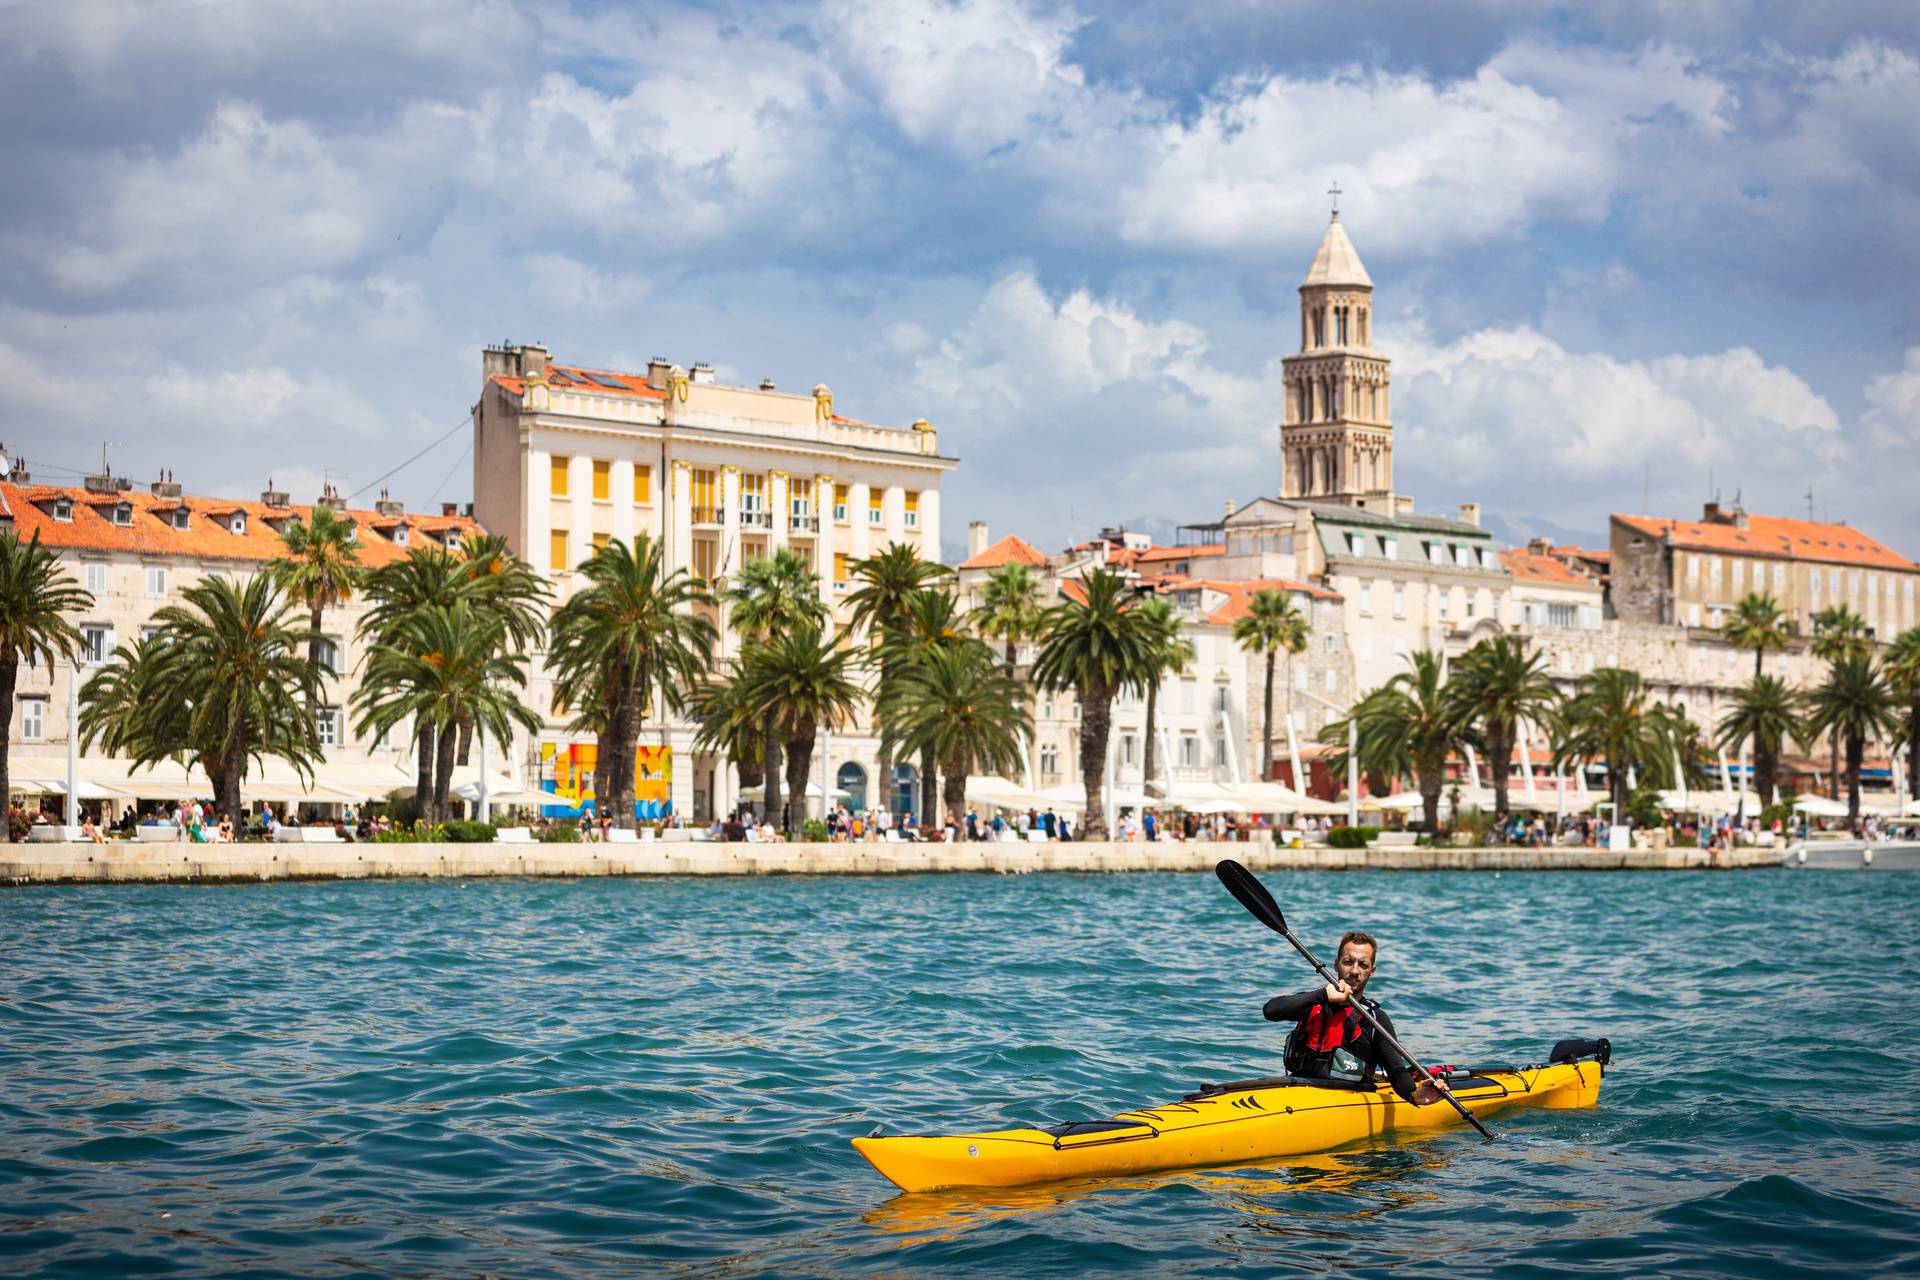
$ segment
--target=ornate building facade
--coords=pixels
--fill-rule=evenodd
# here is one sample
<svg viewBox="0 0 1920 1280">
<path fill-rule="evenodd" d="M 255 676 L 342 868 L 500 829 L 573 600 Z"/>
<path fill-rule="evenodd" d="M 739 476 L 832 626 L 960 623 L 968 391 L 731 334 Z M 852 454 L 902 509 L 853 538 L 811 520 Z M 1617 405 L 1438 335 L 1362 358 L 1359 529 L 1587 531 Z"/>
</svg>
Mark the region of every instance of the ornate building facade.
<svg viewBox="0 0 1920 1280">
<path fill-rule="evenodd" d="M 1392 493 L 1392 439 L 1389 360 L 1371 348 L 1372 282 L 1336 211 L 1299 290 L 1301 314 L 1300 351 L 1283 359 L 1285 398 L 1282 427 L 1283 497 L 1357 504 L 1369 496 Z"/>
</svg>

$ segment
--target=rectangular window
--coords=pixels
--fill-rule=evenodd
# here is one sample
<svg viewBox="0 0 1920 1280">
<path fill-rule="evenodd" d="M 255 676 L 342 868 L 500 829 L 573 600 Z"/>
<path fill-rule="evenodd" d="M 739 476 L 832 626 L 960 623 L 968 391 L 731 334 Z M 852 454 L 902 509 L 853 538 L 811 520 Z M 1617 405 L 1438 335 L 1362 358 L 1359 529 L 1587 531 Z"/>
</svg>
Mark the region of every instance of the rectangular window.
<svg viewBox="0 0 1920 1280">
<path fill-rule="evenodd" d="M 550 461 L 550 495 L 556 497 L 567 497 L 569 492 L 569 458 L 561 455 L 552 455 Z"/>
<path fill-rule="evenodd" d="M 1737 592 L 1744 587 L 1745 575 L 1745 561 L 1735 558 L 1731 563 L 1731 585 Z"/>
<path fill-rule="evenodd" d="M 1227 744 L 1224 738 L 1214 739 L 1214 761 L 1215 767 L 1225 767 L 1227 763 Z"/>
<path fill-rule="evenodd" d="M 691 544 L 691 575 L 697 582 L 704 584 L 710 582 L 715 574 L 717 559 L 717 544 L 712 538 L 695 538 Z"/>
<path fill-rule="evenodd" d="M 1324 651 L 1328 653 L 1337 653 L 1340 649 L 1340 636 L 1336 633 L 1327 633 L 1324 637 Z"/>
<path fill-rule="evenodd" d="M 1775 590 L 1784 590 L 1785 584 L 1785 564 L 1777 561 L 1772 567 L 1772 584 Z"/>
<path fill-rule="evenodd" d="M 918 491 L 905 491 L 904 496 L 904 520 L 906 528 L 917 528 L 919 524 L 919 503 L 920 495 Z"/>
<path fill-rule="evenodd" d="M 1428 557 L 1429 562 L 1436 564 L 1445 564 L 1445 549 L 1442 543 L 1429 541 L 1427 545 Z"/>
<path fill-rule="evenodd" d="M 1446 621 L 1449 617 L 1449 611 L 1451 590 L 1447 588 L 1435 588 L 1435 599 L 1436 615 L 1438 619 Z"/>
<path fill-rule="evenodd" d="M 1370 618 L 1373 613 L 1373 606 L 1372 602 L 1373 586 L 1372 582 L 1362 581 L 1358 587 L 1358 615 L 1363 618 Z"/>
<path fill-rule="evenodd" d="M 164 566 L 149 565 L 145 567 L 145 585 L 147 598 L 164 598 L 166 594 L 166 570 Z"/>
<path fill-rule="evenodd" d="M 1700 626 L 1701 611 L 1699 605 L 1696 603 L 1687 605 L 1687 613 L 1688 625 L 1696 628 Z"/>
<path fill-rule="evenodd" d="M 1374 656 L 1373 643 L 1373 637 L 1369 634 L 1363 634 L 1359 640 L 1359 655 L 1362 661 L 1371 662 Z"/>
<path fill-rule="evenodd" d="M 790 516 L 795 523 L 804 524 L 812 519 L 813 480 L 794 478 L 789 481 Z"/>
<path fill-rule="evenodd" d="M 1484 569 L 1492 569 L 1496 568 L 1494 553 L 1490 549 L 1482 548 L 1479 553 L 1479 564 Z"/>
<path fill-rule="evenodd" d="M 1405 618 L 1405 592 L 1404 585 L 1396 583 L 1393 587 L 1393 617 L 1397 619 Z"/>
<path fill-rule="evenodd" d="M 1231 692 L 1230 685 L 1215 685 L 1214 704 L 1214 712 L 1219 713 L 1226 713 L 1230 710 Z"/>
<path fill-rule="evenodd" d="M 1383 536 L 1381 542 L 1383 557 L 1389 560 L 1397 560 L 1397 540 L 1390 536 Z"/>
<path fill-rule="evenodd" d="M 611 461 L 595 459 L 592 464 L 592 496 L 597 502 L 610 500 L 611 483 L 610 479 Z"/>
<path fill-rule="evenodd" d="M 848 501 L 847 488 L 846 484 L 834 483 L 833 488 L 833 519 L 837 522 L 845 524 L 848 520 Z"/>
<path fill-rule="evenodd" d="M 696 469 L 691 472 L 691 522 L 698 524 L 716 524 L 721 522 L 722 517 L 716 497 L 716 473 L 710 469 Z"/>
<path fill-rule="evenodd" d="M 41 742 L 44 738 L 44 725 L 47 700 L 43 698 L 22 698 L 20 702 L 22 740 L 29 742 Z"/>
<path fill-rule="evenodd" d="M 329 638 L 323 638 L 318 641 L 317 647 L 319 664 L 327 671 L 336 674 L 340 673 L 339 652 L 336 642 Z"/>
<path fill-rule="evenodd" d="M 1181 742 L 1180 764 L 1185 767 L 1194 767 L 1198 761 L 1198 739 L 1193 735 L 1182 735 Z"/>
<path fill-rule="evenodd" d="M 566 530 L 552 530 L 550 534 L 550 569 L 556 573 L 570 571 L 572 567 L 568 545 L 568 535 Z"/>
<path fill-rule="evenodd" d="M 1474 590 L 1467 590 L 1465 594 L 1465 616 L 1469 619 L 1476 618 L 1478 611 L 1478 600 L 1480 593 Z"/>
<path fill-rule="evenodd" d="M 647 465 L 637 465 L 633 468 L 634 502 L 638 505 L 651 504 L 651 467 Z"/>
<path fill-rule="evenodd" d="M 1346 536 L 1348 553 L 1355 556 L 1365 555 L 1365 543 L 1363 535 L 1356 533 L 1348 533 Z"/>
<path fill-rule="evenodd" d="M 756 516 L 766 511 L 767 476 L 763 473 L 758 474 L 742 474 L 740 481 L 740 507 L 743 517 L 752 514 Z"/>
<path fill-rule="evenodd" d="M 1576 606 L 1570 604 L 1548 603 L 1546 609 L 1548 626 L 1570 628 L 1575 626 L 1576 618 Z"/>
<path fill-rule="evenodd" d="M 97 596 L 105 593 L 107 589 L 107 564 L 99 561 L 87 561 L 83 567 L 83 585 L 89 593 Z"/>
<path fill-rule="evenodd" d="M 1690 555 L 1686 557 L 1687 563 L 1687 577 L 1690 582 L 1698 582 L 1700 575 L 1700 563 L 1701 557 L 1697 555 Z"/>
<path fill-rule="evenodd" d="M 107 662 L 114 648 L 114 633 L 112 627 L 102 624 L 90 624 L 81 626 L 82 645 L 81 654 L 83 663 L 98 665 Z"/>
<path fill-rule="evenodd" d="M 1293 673 L 1293 684 L 1296 690 L 1307 690 L 1309 671 L 1303 666 L 1295 666 Z"/>
<path fill-rule="evenodd" d="M 591 541 L 593 546 L 596 550 L 604 548 L 608 546 L 611 539 L 610 533 L 604 532 L 596 532 L 591 535 Z"/>
<path fill-rule="evenodd" d="M 835 552 L 833 560 L 833 581 L 837 584 L 844 584 L 849 581 L 848 566 L 848 554 L 843 552 Z"/>
<path fill-rule="evenodd" d="M 1197 700 L 1197 682 L 1190 680 L 1181 682 L 1181 709 L 1183 713 L 1190 714 L 1196 712 Z"/>
<path fill-rule="evenodd" d="M 1708 557 L 1709 580 L 1712 585 L 1717 586 L 1722 582 L 1722 559 L 1717 556 Z"/>
<path fill-rule="evenodd" d="M 1324 672 L 1324 687 L 1326 692 L 1331 693 L 1337 692 L 1337 673 L 1333 670 L 1329 669 Z"/>
<path fill-rule="evenodd" d="M 868 508 L 870 525 L 877 526 L 882 525 L 884 521 L 884 490 L 873 486 L 869 491 L 869 501 Z"/>
<path fill-rule="evenodd" d="M 1455 547 L 1455 563 L 1462 567 L 1474 567 L 1474 559 L 1472 549 L 1464 545 L 1460 545 Z"/>
<path fill-rule="evenodd" d="M 1121 740 L 1121 764 L 1130 766 L 1136 763 L 1137 737 L 1132 734 L 1123 734 Z"/>
<path fill-rule="evenodd" d="M 321 707 L 316 713 L 316 726 L 320 743 L 323 748 L 337 746 L 340 738 L 340 710 L 334 707 Z"/>
</svg>

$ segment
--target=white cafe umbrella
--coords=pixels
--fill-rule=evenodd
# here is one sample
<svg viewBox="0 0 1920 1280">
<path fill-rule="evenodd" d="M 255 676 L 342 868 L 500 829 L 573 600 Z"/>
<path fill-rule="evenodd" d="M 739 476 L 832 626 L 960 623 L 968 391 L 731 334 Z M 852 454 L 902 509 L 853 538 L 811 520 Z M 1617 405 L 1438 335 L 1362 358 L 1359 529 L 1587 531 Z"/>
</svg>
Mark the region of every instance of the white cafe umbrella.
<svg viewBox="0 0 1920 1280">
<path fill-rule="evenodd" d="M 1812 817 L 1829 818 L 1844 818 L 1848 816 L 1847 806 L 1843 803 L 1820 796 L 1802 796 L 1795 800 L 1792 807 L 1797 811 Z"/>
</svg>

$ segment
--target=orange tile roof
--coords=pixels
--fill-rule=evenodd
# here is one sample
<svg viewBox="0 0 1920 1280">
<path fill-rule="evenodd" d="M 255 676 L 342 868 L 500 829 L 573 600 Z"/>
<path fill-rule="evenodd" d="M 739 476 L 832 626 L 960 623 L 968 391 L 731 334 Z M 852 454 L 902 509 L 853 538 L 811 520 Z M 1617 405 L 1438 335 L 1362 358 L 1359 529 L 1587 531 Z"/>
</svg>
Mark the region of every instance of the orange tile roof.
<svg viewBox="0 0 1920 1280">
<path fill-rule="evenodd" d="M 1517 579 L 1545 582 L 1561 585 L 1590 587 L 1597 591 L 1600 583 L 1594 578 L 1577 572 L 1556 556 L 1532 552 L 1524 549 L 1515 548 L 1499 551 L 1503 565 Z"/>
<path fill-rule="evenodd" d="M 1142 564 L 1190 558 L 1197 558 L 1224 555 L 1224 544 L 1199 544 L 1201 545 L 1170 547 L 1154 546 L 1138 553 L 1136 561 Z"/>
<path fill-rule="evenodd" d="M 1206 588 L 1226 596 L 1227 600 L 1207 616 L 1207 622 L 1215 624 L 1229 624 L 1251 613 L 1251 597 L 1264 589 L 1303 594 L 1318 600 L 1338 600 L 1342 598 L 1339 593 L 1316 585 L 1278 578 L 1232 581 L 1169 575 L 1155 580 L 1156 589 L 1167 592 L 1190 588 Z"/>
<path fill-rule="evenodd" d="M 0 483 L 0 500 L 23 542 L 38 534 L 43 545 L 56 550 L 81 550 L 263 562 L 284 554 L 281 536 L 269 521 L 310 513 L 310 504 L 271 509 L 262 503 L 200 497 L 162 498 L 140 489 L 112 495 L 91 493 L 81 488 Z M 411 548 L 365 532 L 398 522 L 369 510 L 350 510 L 343 513 L 364 531 L 357 541 L 361 564 L 374 568 L 403 558 Z M 405 524 L 441 540 L 450 529 L 462 535 L 485 532 L 471 517 L 407 514 Z M 57 521 L 50 512 L 55 499 L 66 497 L 74 502 L 71 522 Z M 132 506 L 132 524 L 124 526 L 113 523 L 111 510 L 123 500 Z M 223 518 L 240 511 L 248 515 L 243 533 L 233 534 Z M 169 514 L 182 505 L 190 511 L 189 528 L 175 529 Z"/>
<path fill-rule="evenodd" d="M 1048 562 L 1047 557 L 1017 535 L 1009 535 L 987 549 L 963 562 L 958 568 L 965 569 L 989 569 L 998 568 L 1010 563 L 1019 563 L 1034 567 L 1044 567 Z"/>
<path fill-rule="evenodd" d="M 1628 528 L 1656 538 L 1670 534 L 1676 547 L 1769 557 L 1857 565 L 1912 571 L 1920 567 L 1870 536 L 1851 526 L 1761 515 L 1749 516 L 1749 528 L 1742 529 L 1732 524 L 1678 521 L 1662 518 L 1615 514 L 1612 519 Z"/>
</svg>

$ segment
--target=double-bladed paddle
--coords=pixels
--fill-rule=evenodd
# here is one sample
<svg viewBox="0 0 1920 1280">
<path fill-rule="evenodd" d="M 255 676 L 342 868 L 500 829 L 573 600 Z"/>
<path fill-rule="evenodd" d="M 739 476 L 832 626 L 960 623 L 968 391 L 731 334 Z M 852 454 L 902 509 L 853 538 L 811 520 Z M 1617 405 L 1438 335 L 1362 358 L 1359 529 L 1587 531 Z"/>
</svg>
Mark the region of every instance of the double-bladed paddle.
<svg viewBox="0 0 1920 1280">
<path fill-rule="evenodd" d="M 1287 940 L 1316 970 L 1329 986 L 1337 987 L 1340 981 L 1290 930 L 1276 901 L 1251 871 L 1236 861 L 1227 858 L 1216 865 L 1216 874 L 1232 895 L 1257 919 Z M 1420 1079 L 1429 1080 L 1432 1076 L 1380 1022 L 1361 999 L 1352 1001 L 1361 1015 L 1379 1036 L 1411 1065 Z M 1448 1090 L 1441 1088 L 1442 1096 L 1490 1142 L 1495 1136 Z"/>
</svg>

